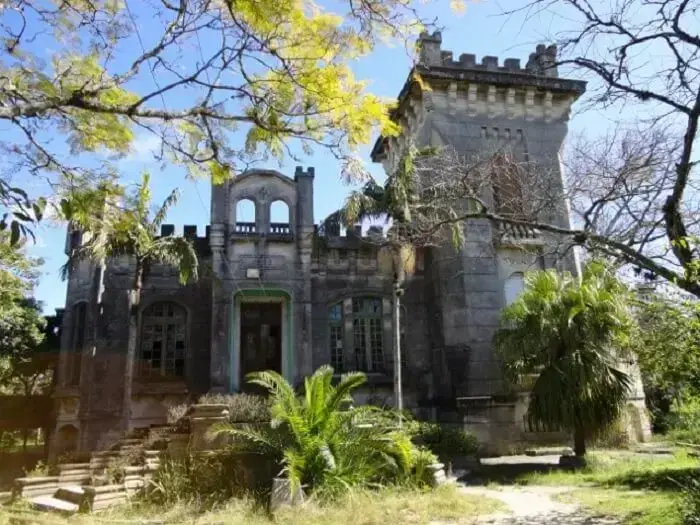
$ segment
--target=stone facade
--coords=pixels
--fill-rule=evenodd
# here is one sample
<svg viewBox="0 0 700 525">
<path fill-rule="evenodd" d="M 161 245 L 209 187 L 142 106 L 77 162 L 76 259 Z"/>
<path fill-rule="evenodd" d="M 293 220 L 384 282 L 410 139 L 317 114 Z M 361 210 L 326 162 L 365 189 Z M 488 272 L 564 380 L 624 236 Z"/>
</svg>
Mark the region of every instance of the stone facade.
<svg viewBox="0 0 700 525">
<path fill-rule="evenodd" d="M 314 223 L 313 198 L 314 168 L 297 168 L 293 179 L 272 170 L 254 170 L 212 188 L 211 224 L 200 238 L 194 228 L 185 226 L 184 235 L 193 238 L 201 256 L 202 276 L 196 284 L 181 287 L 172 268 L 154 267 L 146 278 L 141 307 L 135 383 L 130 408 L 132 428 L 164 422 L 168 405 L 191 399 L 204 392 L 235 392 L 244 388 L 244 373 L 259 367 L 275 367 L 296 385 L 321 364 L 332 364 L 336 370 L 365 370 L 370 378 L 362 400 L 392 403 L 393 344 L 392 339 L 392 276 L 381 271 L 377 245 L 358 231 L 320 233 Z M 529 270 L 556 266 L 576 271 L 575 258 L 553 259 L 544 248 L 550 239 L 535 231 L 497 231 L 490 222 L 474 221 L 465 226 L 465 244 L 459 252 L 447 247 L 420 250 L 402 301 L 403 381 L 406 405 L 424 417 L 463 421 L 470 424 L 476 421 L 516 441 L 522 434 L 523 401 L 496 399 L 504 390 L 500 366 L 490 344 L 502 308 L 522 287 L 522 274 Z M 562 186 L 558 155 L 566 133 L 571 104 L 585 90 L 585 83 L 559 78 L 551 65 L 555 49 L 539 47 L 524 69 L 516 59 L 507 59 L 501 68 L 496 57 L 485 57 L 479 65 L 471 54 L 454 61 L 450 52 L 440 50 L 441 34 L 423 35 L 420 60 L 404 86 L 394 115 L 405 131 L 399 138 L 379 138 L 371 156 L 391 171 L 410 140 L 418 146 L 450 145 L 467 155 L 504 144 L 525 160 L 536 159 Z M 56 391 L 57 427 L 54 454 L 65 448 L 94 449 L 121 434 L 129 290 L 133 272 L 129 259 L 109 261 L 105 269 L 85 261 L 72 270 L 68 284 L 59 378 Z M 570 223 L 563 192 L 544 219 L 566 227 Z M 279 200 L 289 209 L 287 222 L 271 223 L 270 206 Z M 237 215 L 243 200 L 255 203 L 255 222 L 244 222 Z M 67 242 L 80 242 L 80 233 L 72 232 Z M 163 226 L 163 235 L 173 235 L 173 226 Z"/>
</svg>

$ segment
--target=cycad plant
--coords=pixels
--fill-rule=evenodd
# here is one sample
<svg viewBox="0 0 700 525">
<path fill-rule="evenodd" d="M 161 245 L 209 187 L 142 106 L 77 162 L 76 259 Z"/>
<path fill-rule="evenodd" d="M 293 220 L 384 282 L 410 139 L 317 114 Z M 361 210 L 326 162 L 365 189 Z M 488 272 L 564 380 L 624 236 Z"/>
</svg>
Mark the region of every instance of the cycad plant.
<svg viewBox="0 0 700 525">
<path fill-rule="evenodd" d="M 585 456 L 587 438 L 605 428 L 619 417 L 631 384 L 630 377 L 619 367 L 634 327 L 634 322 L 628 303 L 628 292 L 602 263 L 594 262 L 587 266 L 580 281 L 570 274 L 550 270 L 530 274 L 526 280 L 526 288 L 516 301 L 503 311 L 504 326 L 496 335 L 496 346 L 504 358 L 507 373 L 513 381 L 520 381 L 529 376 L 536 375 L 531 391 L 527 416 L 531 425 L 573 431 L 576 456 Z"/>
<path fill-rule="evenodd" d="M 297 395 L 292 386 L 280 375 L 274 371 L 255 372 L 248 376 L 250 382 L 266 388 L 271 396 L 271 422 L 269 426 L 236 426 L 227 423 L 216 426 L 212 431 L 215 436 L 229 435 L 235 450 L 264 454 L 275 458 L 280 462 L 294 492 L 301 486 L 305 491 L 332 495 L 352 486 L 365 486 L 422 479 L 424 468 L 436 460 L 429 452 L 416 448 L 406 431 L 396 428 L 396 415 L 379 408 L 367 406 L 353 407 L 351 392 L 367 381 L 363 373 L 346 373 L 335 386 L 332 367 L 323 366 L 305 380 L 303 394 Z"/>
<path fill-rule="evenodd" d="M 84 215 L 71 217 L 75 227 L 86 233 L 83 242 L 78 246 L 73 247 L 62 273 L 66 276 L 76 261 L 83 259 L 91 259 L 102 264 L 112 258 L 128 256 L 133 263 L 132 284 L 129 296 L 129 317 L 123 410 L 124 428 L 128 429 L 137 340 L 139 306 L 142 288 L 151 267 L 155 264 L 169 265 L 177 269 L 180 282 L 185 284 L 198 278 L 198 258 L 191 240 L 182 237 L 160 236 L 160 228 L 166 218 L 168 212 L 177 202 L 180 193 L 174 189 L 155 211 L 151 211 L 150 177 L 146 172 L 134 191 L 126 196 L 121 206 L 106 202 L 102 215 L 98 217 Z"/>
</svg>

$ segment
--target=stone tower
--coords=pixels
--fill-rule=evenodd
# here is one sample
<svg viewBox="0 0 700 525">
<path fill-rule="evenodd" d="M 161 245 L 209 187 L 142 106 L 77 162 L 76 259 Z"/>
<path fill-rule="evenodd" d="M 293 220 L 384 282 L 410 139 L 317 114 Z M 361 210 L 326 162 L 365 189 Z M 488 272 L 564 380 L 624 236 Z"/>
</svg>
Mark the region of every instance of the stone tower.
<svg viewBox="0 0 700 525">
<path fill-rule="evenodd" d="M 421 34 L 419 58 L 400 94 L 393 117 L 404 129 L 399 137 L 380 137 L 372 152 L 372 160 L 382 162 L 387 172 L 392 170 L 410 142 L 419 148 L 449 146 L 468 159 L 501 148 L 507 148 L 516 158 L 550 174 L 550 185 L 558 189 L 542 220 L 565 227 L 569 226 L 569 211 L 564 195 L 559 153 L 566 135 L 571 105 L 585 90 L 585 82 L 559 78 L 556 66 L 556 48 L 539 45 L 523 68 L 518 59 L 508 58 L 500 66 L 498 57 L 488 56 L 477 63 L 474 55 L 463 54 L 455 61 L 452 52 L 441 50 L 441 33 Z M 457 399 L 470 407 L 469 412 L 489 420 L 490 435 L 497 429 L 499 421 L 509 431 L 521 424 L 524 407 L 512 399 L 501 399 L 504 389 L 499 362 L 492 349 L 492 337 L 499 323 L 500 310 L 522 289 L 524 271 L 541 268 L 562 267 L 576 271 L 576 262 L 572 256 L 564 260 L 553 257 L 547 247 L 552 240 L 538 231 L 521 228 L 509 228 L 505 231 L 487 220 L 471 220 L 465 226 L 465 243 L 459 253 L 450 248 L 432 249 L 426 259 L 432 278 L 426 291 L 434 306 L 430 316 L 435 392 L 438 399 Z"/>
</svg>

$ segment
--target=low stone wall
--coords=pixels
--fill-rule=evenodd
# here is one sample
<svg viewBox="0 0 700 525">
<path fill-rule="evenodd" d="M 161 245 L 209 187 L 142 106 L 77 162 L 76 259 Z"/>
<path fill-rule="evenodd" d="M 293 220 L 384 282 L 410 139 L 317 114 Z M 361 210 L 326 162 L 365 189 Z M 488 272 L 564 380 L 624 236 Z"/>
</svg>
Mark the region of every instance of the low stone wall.
<svg viewBox="0 0 700 525">
<path fill-rule="evenodd" d="M 113 485 L 95 486 L 90 486 L 84 487 L 84 492 L 85 496 L 80 510 L 87 511 L 95 511 L 104 509 L 115 505 L 119 505 L 127 502 L 128 498 L 126 489 L 124 484 L 111 484 Z"/>
<path fill-rule="evenodd" d="M 40 477 L 36 477 L 23 477 L 15 479 L 13 489 L 13 499 L 21 498 L 26 499 L 38 496 L 52 496 L 58 488 L 59 484 L 59 476 L 44 476 Z"/>
</svg>

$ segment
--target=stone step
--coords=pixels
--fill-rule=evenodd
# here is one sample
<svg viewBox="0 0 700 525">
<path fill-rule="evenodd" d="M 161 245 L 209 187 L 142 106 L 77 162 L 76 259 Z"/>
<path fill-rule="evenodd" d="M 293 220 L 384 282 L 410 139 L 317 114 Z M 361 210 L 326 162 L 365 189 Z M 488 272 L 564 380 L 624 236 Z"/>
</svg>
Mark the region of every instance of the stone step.
<svg viewBox="0 0 700 525">
<path fill-rule="evenodd" d="M 88 469 L 91 467 L 89 462 L 84 463 L 63 463 L 58 465 L 59 471 L 69 470 Z"/>
<path fill-rule="evenodd" d="M 60 512 L 60 513 L 69 515 L 78 512 L 79 508 L 77 504 L 50 496 L 38 496 L 30 499 L 29 501 L 31 506 L 38 510 Z"/>
<path fill-rule="evenodd" d="M 59 483 L 64 484 L 68 483 L 77 484 L 82 484 L 90 481 L 91 477 L 90 471 L 83 473 L 67 475 L 61 475 L 59 478 Z"/>
<path fill-rule="evenodd" d="M 124 438 L 120 440 L 119 440 L 118 444 L 122 446 L 131 445 L 141 445 L 144 440 L 144 438 Z"/>
<path fill-rule="evenodd" d="M 59 480 L 67 476 L 86 475 L 90 476 L 90 467 L 88 466 L 87 468 L 73 469 L 61 469 L 59 473 Z"/>
<path fill-rule="evenodd" d="M 119 456 L 119 452 L 114 450 L 108 450 L 104 451 L 92 452 L 92 459 L 99 458 L 104 458 L 117 457 Z"/>
<path fill-rule="evenodd" d="M 70 485 L 61 487 L 57 490 L 54 496 L 55 498 L 73 503 L 80 506 L 83 501 L 85 497 L 85 491 L 83 487 L 75 485 Z"/>
</svg>

